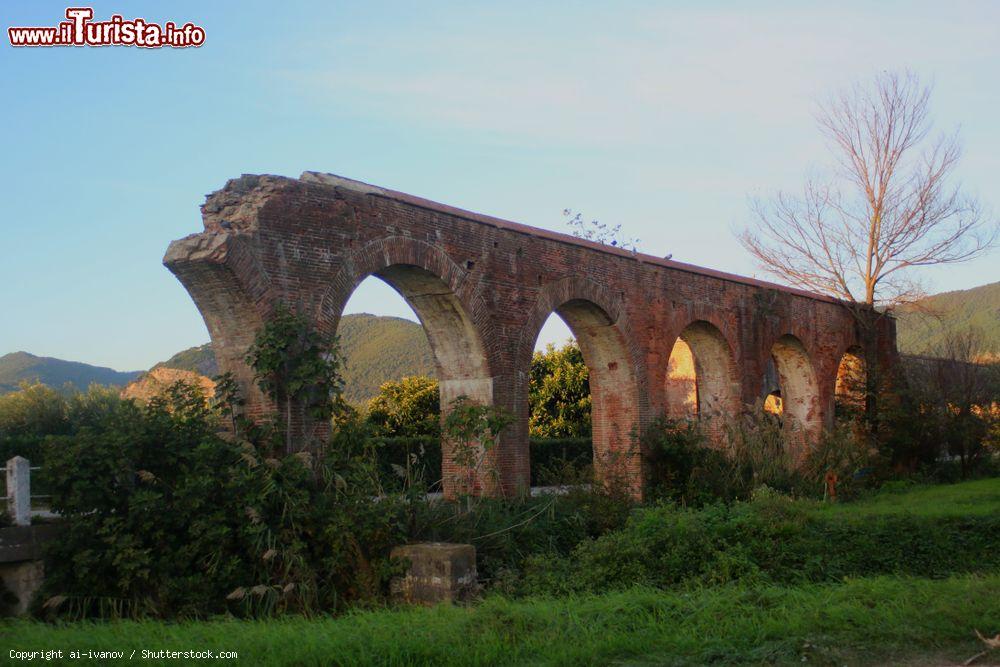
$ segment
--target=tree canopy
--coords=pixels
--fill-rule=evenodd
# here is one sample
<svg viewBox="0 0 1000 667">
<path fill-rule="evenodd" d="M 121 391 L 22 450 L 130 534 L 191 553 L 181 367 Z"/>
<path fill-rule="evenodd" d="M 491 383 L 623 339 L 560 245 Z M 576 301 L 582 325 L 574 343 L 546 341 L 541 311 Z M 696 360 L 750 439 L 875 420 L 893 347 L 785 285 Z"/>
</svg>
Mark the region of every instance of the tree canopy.
<svg viewBox="0 0 1000 667">
<path fill-rule="evenodd" d="M 529 404 L 530 408 L 529 431 L 532 437 L 545 438 L 585 437 L 591 435 L 591 400 L 588 370 L 581 351 L 575 341 L 570 341 L 558 349 L 550 343 L 544 352 L 536 351 L 532 360 L 529 379 Z"/>
</svg>

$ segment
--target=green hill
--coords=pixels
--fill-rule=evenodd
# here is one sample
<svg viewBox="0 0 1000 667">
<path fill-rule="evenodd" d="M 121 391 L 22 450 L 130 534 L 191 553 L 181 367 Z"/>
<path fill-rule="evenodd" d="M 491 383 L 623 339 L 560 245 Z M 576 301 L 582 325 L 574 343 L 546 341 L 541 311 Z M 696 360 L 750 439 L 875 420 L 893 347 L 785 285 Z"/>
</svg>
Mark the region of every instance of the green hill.
<svg viewBox="0 0 1000 667">
<path fill-rule="evenodd" d="M 898 346 L 901 352 L 908 354 L 930 354 L 949 332 L 959 332 L 974 326 L 982 331 L 988 352 L 1000 355 L 1000 281 L 965 290 L 942 293 L 928 297 L 897 313 Z"/>
<path fill-rule="evenodd" d="M 23 351 L 7 354 L 0 358 L 0 394 L 16 390 L 21 382 L 39 382 L 57 388 L 62 388 L 68 384 L 77 389 L 82 390 L 93 384 L 124 386 L 140 375 L 142 371 L 121 372 L 108 368 L 53 358 L 36 356 Z"/>
<path fill-rule="evenodd" d="M 421 325 L 405 319 L 364 314 L 350 314 L 342 317 L 338 332 L 345 361 L 343 372 L 345 383 L 345 398 L 354 405 L 362 405 L 375 395 L 383 382 L 413 375 L 435 375 L 433 357 Z M 181 352 L 155 366 L 187 370 L 211 377 L 219 372 L 210 344 L 205 344 Z"/>
<path fill-rule="evenodd" d="M 345 382 L 345 398 L 354 405 L 362 405 L 376 394 L 380 385 L 387 381 L 415 375 L 435 376 L 435 366 L 432 352 L 421 325 L 406 319 L 365 314 L 350 314 L 342 317 L 338 331 L 341 347 L 345 360 L 343 375 Z"/>
<path fill-rule="evenodd" d="M 184 350 L 174 355 L 169 359 L 154 365 L 153 369 L 163 367 L 191 371 L 209 377 L 219 375 L 218 365 L 210 343 Z"/>
</svg>

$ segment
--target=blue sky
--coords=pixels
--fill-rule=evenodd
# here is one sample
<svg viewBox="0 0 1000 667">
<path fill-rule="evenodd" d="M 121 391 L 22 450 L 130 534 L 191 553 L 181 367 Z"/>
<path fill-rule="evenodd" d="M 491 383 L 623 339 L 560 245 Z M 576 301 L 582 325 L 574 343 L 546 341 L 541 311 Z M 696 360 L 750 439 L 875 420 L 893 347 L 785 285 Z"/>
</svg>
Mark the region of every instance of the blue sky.
<svg viewBox="0 0 1000 667">
<path fill-rule="evenodd" d="M 196 22 L 208 32 L 204 47 L 186 50 L 115 48 L 12 49 L 4 37 L 0 52 L 2 150 L 0 154 L 0 354 L 17 349 L 124 369 L 141 369 L 209 336 L 185 290 L 160 263 L 169 241 L 202 229 L 198 208 L 204 195 L 240 173 L 298 174 L 305 170 L 327 171 L 536 226 L 564 230 L 563 208 L 572 207 L 641 239 L 644 251 L 748 275 L 757 271 L 730 231 L 747 220 L 747 196 L 797 186 L 809 167 L 823 163 L 826 151 L 813 123 L 814 102 L 828 92 L 882 69 L 910 68 L 935 85 L 933 115 L 944 130 L 960 126 L 965 152 L 958 176 L 995 211 L 1000 204 L 1000 2 L 772 2 L 744 3 L 531 3 L 141 2 L 92 2 L 98 20 L 118 13 L 155 22 Z M 991 257 L 922 274 L 935 292 L 1000 280 L 998 253 Z M 5 0 L 0 10 L 4 25 L 56 25 L 67 5 L 37 0 Z M 352 299 L 348 311 L 413 316 L 391 289 L 365 283 Z M 560 339 L 566 330 L 551 326 L 542 340 Z"/>
</svg>

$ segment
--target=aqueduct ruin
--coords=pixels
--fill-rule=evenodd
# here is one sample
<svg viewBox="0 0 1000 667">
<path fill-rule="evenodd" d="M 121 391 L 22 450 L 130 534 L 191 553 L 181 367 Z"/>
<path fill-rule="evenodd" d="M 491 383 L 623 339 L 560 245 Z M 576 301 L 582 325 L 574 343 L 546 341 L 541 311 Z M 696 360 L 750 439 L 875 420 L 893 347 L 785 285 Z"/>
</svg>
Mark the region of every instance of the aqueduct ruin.
<svg viewBox="0 0 1000 667">
<path fill-rule="evenodd" d="M 474 213 L 332 175 L 307 172 L 297 179 L 266 175 L 244 175 L 208 197 L 202 208 L 204 231 L 172 242 L 163 261 L 189 291 L 207 325 L 221 369 L 232 373 L 247 398 L 250 415 L 264 416 L 272 409 L 256 387 L 243 358 L 269 312 L 281 302 L 308 316 L 321 331 L 334 332 L 348 298 L 365 277 L 376 276 L 394 287 L 418 314 L 435 357 L 443 407 L 459 396 L 500 407 L 514 418 L 491 453 L 493 474 L 479 476 L 474 493 L 517 494 L 529 487 L 528 371 L 537 336 L 546 319 L 555 312 L 571 327 L 590 371 L 595 465 L 599 473 L 618 465 L 638 495 L 644 482 L 642 456 L 631 435 L 658 416 L 720 418 L 762 407 L 768 394 L 780 395 L 791 447 L 799 447 L 832 421 L 839 374 L 856 363 L 859 338 L 854 317 L 843 304 L 827 297 L 599 244 Z M 888 318 L 880 320 L 878 347 L 882 355 L 895 356 L 895 324 Z M 326 436 L 326 426 L 301 417 L 294 425 L 301 443 Z M 443 468 L 446 493 L 456 493 L 460 477 L 445 442 Z"/>
</svg>

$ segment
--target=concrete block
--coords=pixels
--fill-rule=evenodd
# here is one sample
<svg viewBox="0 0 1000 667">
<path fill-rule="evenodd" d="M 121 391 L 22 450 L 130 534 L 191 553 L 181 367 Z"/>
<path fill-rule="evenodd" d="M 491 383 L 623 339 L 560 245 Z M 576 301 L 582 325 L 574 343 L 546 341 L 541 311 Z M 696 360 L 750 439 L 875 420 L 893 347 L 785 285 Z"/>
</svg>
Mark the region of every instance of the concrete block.
<svg viewBox="0 0 1000 667">
<path fill-rule="evenodd" d="M 21 615 L 26 613 L 32 599 L 44 580 L 44 569 L 43 562 L 39 560 L 31 560 L 6 563 L 0 563 L 0 580 L 5 588 L 18 599 L 9 611 L 14 615 Z"/>
<path fill-rule="evenodd" d="M 454 602 L 468 600 L 477 590 L 476 554 L 474 546 L 467 544 L 435 543 L 420 543 L 394 548 L 390 556 L 410 562 L 405 576 L 395 578 L 391 585 L 393 599 L 398 602 L 430 605 L 442 602 Z"/>
</svg>

